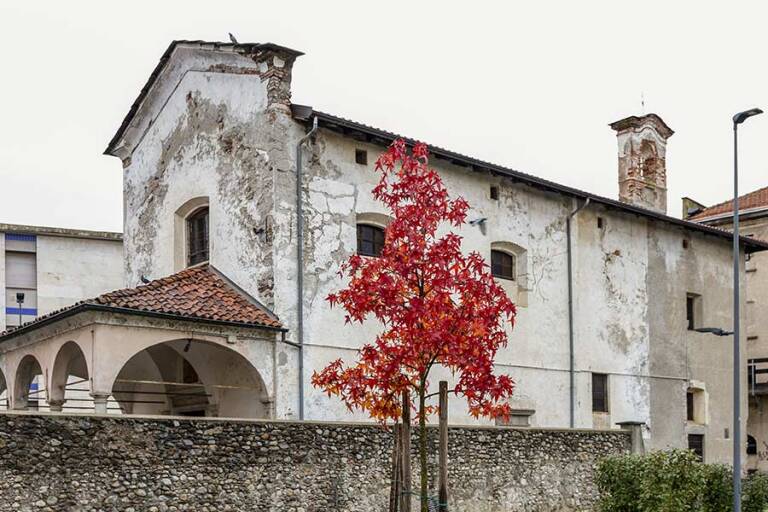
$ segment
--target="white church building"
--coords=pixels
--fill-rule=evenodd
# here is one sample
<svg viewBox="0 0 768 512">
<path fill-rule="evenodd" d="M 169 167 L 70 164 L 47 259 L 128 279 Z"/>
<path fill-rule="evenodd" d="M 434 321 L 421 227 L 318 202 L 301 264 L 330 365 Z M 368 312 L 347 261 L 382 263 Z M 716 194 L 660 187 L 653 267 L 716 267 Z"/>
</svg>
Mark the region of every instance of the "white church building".
<svg viewBox="0 0 768 512">
<path fill-rule="evenodd" d="M 337 274 L 340 264 L 356 251 L 375 258 L 389 219 L 387 211 L 372 198 L 375 159 L 397 135 L 291 102 L 291 70 L 300 52 L 272 44 L 240 44 L 176 41 L 169 46 L 104 153 L 121 159 L 124 176 L 124 289 L 91 296 L 0 334 L 0 380 L 14 409 L 28 407 L 31 381 L 42 378 L 51 411 L 66 407 L 68 382 L 77 381 L 88 386 L 96 412 L 105 412 L 113 403 L 122 413 L 321 420 L 366 420 L 310 384 L 311 374 L 339 357 L 353 363 L 358 347 L 374 338 L 377 324 L 345 326 L 342 311 L 330 308 L 325 297 L 345 285 Z M 516 380 L 512 424 L 537 427 L 614 428 L 619 421 L 640 421 L 649 448 L 692 447 L 708 461 L 730 460 L 731 376 L 729 346 L 693 329 L 704 326 L 730 326 L 731 234 L 721 230 L 667 216 L 665 147 L 673 132 L 658 115 L 631 116 L 610 125 L 618 139 L 619 199 L 605 198 L 432 146 L 432 162 L 453 195 L 461 195 L 471 204 L 470 219 L 487 219 L 459 229 L 466 251 L 477 250 L 500 269 L 497 276 L 519 309 L 508 347 L 497 355 L 496 370 Z M 458 398 L 450 405 L 452 423 L 474 423 Z M 741 256 L 768 249 L 768 243 L 743 238 Z M 613 180 L 615 169 L 595 169 Z"/>
</svg>

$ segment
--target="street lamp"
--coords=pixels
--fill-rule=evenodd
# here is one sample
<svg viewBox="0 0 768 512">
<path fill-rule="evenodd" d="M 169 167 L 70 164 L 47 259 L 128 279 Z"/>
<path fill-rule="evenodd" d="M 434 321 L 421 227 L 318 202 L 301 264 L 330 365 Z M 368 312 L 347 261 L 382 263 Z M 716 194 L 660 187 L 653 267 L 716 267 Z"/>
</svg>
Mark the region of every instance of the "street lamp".
<svg viewBox="0 0 768 512">
<path fill-rule="evenodd" d="M 16 293 L 16 299 L 18 306 L 19 324 L 20 328 L 23 322 L 23 311 L 22 309 L 25 298 L 25 294 L 23 292 L 20 292 Z"/>
<path fill-rule="evenodd" d="M 733 446 L 733 512 L 741 512 L 741 412 L 740 391 L 741 385 L 740 374 L 740 293 L 739 289 L 740 279 L 740 254 L 738 182 L 738 126 L 750 117 L 764 113 L 758 107 L 738 113 L 733 116 L 734 150 L 734 187 L 733 210 L 734 214 L 733 225 L 733 333 L 734 337 L 733 346 L 733 363 L 734 367 L 733 382 L 733 427 L 734 431 Z"/>
</svg>

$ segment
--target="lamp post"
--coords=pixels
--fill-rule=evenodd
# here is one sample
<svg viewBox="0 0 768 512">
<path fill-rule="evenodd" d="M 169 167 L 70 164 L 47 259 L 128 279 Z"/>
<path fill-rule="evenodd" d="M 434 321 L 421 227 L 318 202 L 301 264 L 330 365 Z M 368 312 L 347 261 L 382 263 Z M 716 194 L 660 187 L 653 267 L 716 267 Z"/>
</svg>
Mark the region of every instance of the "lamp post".
<svg viewBox="0 0 768 512">
<path fill-rule="evenodd" d="M 734 214 L 733 223 L 733 357 L 734 372 L 733 377 L 733 428 L 734 432 L 733 441 L 733 512 L 741 512 L 741 405 L 740 396 L 741 392 L 740 351 L 740 251 L 739 222 L 738 165 L 738 126 L 750 117 L 764 113 L 758 107 L 738 113 L 733 116 L 734 152 L 734 187 L 733 210 Z"/>
<path fill-rule="evenodd" d="M 22 309 L 25 298 L 25 294 L 23 292 L 20 292 L 16 293 L 16 298 L 18 306 L 19 324 L 20 328 L 23 322 L 23 311 Z"/>
</svg>

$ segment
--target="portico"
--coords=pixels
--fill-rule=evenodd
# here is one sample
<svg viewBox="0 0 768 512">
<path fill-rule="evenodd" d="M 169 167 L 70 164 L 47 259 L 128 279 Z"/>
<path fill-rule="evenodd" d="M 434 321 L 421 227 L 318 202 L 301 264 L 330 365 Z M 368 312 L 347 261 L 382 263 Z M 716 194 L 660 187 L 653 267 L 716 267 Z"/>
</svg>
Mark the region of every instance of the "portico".
<svg viewBox="0 0 768 512">
<path fill-rule="evenodd" d="M 204 264 L 135 288 L 112 292 L 58 311 L 0 336 L 0 392 L 6 391 L 8 409 L 25 410 L 35 403 L 38 408 L 52 411 L 141 414 L 208 416 L 254 418 L 275 418 L 276 344 L 281 343 L 283 329 L 277 318 L 212 267 Z"/>
</svg>

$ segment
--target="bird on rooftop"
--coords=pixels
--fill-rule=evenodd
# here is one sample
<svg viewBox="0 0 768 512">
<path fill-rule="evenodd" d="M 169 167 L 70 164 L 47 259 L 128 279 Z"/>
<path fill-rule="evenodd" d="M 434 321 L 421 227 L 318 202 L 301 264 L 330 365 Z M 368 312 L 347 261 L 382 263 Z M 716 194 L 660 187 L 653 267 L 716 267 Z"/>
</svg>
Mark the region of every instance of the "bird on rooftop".
<svg viewBox="0 0 768 512">
<path fill-rule="evenodd" d="M 143 275 L 141 275 L 140 278 L 141 282 L 145 284 L 147 284 L 151 282 L 150 280 Z"/>
<path fill-rule="evenodd" d="M 230 41 L 234 44 L 239 44 L 239 43 L 233 34 L 231 32 L 229 33 L 228 33 Z"/>
</svg>

